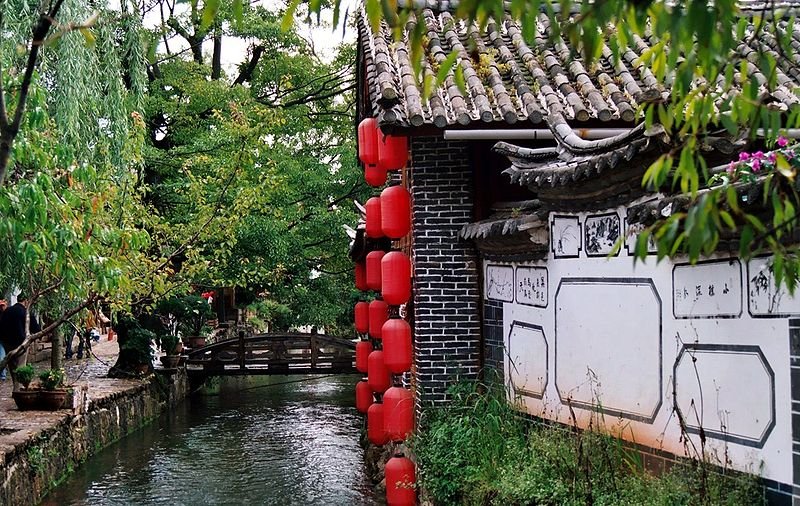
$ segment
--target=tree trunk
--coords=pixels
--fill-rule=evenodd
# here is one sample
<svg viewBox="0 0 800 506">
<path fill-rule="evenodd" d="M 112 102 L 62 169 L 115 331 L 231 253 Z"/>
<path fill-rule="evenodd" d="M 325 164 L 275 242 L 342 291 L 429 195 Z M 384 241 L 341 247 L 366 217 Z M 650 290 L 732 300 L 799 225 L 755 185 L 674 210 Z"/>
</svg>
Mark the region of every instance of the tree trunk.
<svg viewBox="0 0 800 506">
<path fill-rule="evenodd" d="M 221 45 L 222 35 L 220 27 L 216 26 L 214 30 L 213 44 L 212 67 L 211 80 L 219 80 L 221 76 L 221 53 L 222 47 Z"/>
<path fill-rule="evenodd" d="M 63 340 L 64 326 L 60 326 L 52 333 L 51 360 L 51 369 L 57 370 L 63 368 L 63 356 L 64 352 L 63 347 Z"/>
</svg>

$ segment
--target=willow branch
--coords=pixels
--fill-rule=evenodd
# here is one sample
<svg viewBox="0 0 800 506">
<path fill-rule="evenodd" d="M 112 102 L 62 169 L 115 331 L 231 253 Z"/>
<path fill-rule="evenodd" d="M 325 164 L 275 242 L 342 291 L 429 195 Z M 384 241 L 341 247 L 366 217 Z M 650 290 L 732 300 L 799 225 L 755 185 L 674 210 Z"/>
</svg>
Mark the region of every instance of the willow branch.
<svg viewBox="0 0 800 506">
<path fill-rule="evenodd" d="M 0 187 L 4 183 L 12 147 L 19 130 L 33 77 L 34 71 L 37 65 L 39 51 L 62 5 L 64 0 L 56 0 L 49 12 L 40 16 L 39 20 L 33 31 L 30 49 L 13 119 L 10 123 L 6 122 L 0 131 Z"/>
</svg>

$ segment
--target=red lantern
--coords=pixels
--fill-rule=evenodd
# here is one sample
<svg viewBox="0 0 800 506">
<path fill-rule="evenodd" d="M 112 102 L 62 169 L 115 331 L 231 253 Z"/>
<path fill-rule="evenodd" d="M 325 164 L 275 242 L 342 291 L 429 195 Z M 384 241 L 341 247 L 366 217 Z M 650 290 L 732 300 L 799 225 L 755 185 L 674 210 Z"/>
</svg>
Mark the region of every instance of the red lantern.
<svg viewBox="0 0 800 506">
<path fill-rule="evenodd" d="M 366 281 L 366 266 L 364 262 L 355 262 L 355 285 L 358 290 L 363 291 L 367 291 L 368 289 Z"/>
<path fill-rule="evenodd" d="M 366 279 L 367 285 L 370 290 L 381 291 L 381 274 L 382 270 L 381 261 L 385 254 L 383 251 L 376 250 L 367 254 L 366 259 Z"/>
<path fill-rule="evenodd" d="M 369 305 L 368 309 L 369 313 L 369 332 L 370 336 L 376 339 L 381 339 L 382 335 L 382 328 L 384 324 L 388 319 L 389 316 L 388 311 L 389 311 L 388 304 L 381 300 L 373 300 Z"/>
<path fill-rule="evenodd" d="M 389 135 L 384 135 L 379 131 L 377 131 L 378 137 L 378 165 L 387 170 L 397 170 L 403 168 L 406 164 L 408 157 L 408 148 L 407 137 L 403 136 Z"/>
<path fill-rule="evenodd" d="M 366 118 L 359 123 L 357 131 L 357 136 L 359 152 L 359 159 L 366 165 L 373 165 L 378 163 L 378 137 L 379 133 L 377 119 L 375 118 Z"/>
<path fill-rule="evenodd" d="M 388 506 L 413 506 L 416 504 L 415 469 L 414 463 L 408 458 L 401 456 L 395 456 L 388 460 L 385 467 L 386 489 L 386 500 Z"/>
<path fill-rule="evenodd" d="M 392 186 L 383 190 L 380 197 L 381 211 L 381 223 L 382 233 L 386 236 L 393 239 L 400 239 L 409 233 L 411 226 L 411 201 L 409 192 L 401 186 Z"/>
<path fill-rule="evenodd" d="M 369 329 L 369 304 L 365 302 L 357 302 L 354 309 L 355 317 L 355 327 L 357 332 L 361 334 L 367 333 Z"/>
<path fill-rule="evenodd" d="M 412 350 L 411 327 L 404 319 L 392 319 L 385 322 L 382 328 L 382 335 L 384 358 L 385 365 L 389 371 L 395 374 L 400 374 L 410 370 L 412 362 Z"/>
<path fill-rule="evenodd" d="M 364 169 L 364 177 L 367 184 L 373 187 L 378 187 L 382 186 L 386 183 L 387 175 L 387 170 L 378 165 L 366 165 Z"/>
<path fill-rule="evenodd" d="M 380 403 L 373 403 L 369 408 L 367 414 L 367 431 L 369 441 L 374 444 L 380 446 L 385 444 L 389 441 L 384 429 L 383 420 L 384 406 Z"/>
<path fill-rule="evenodd" d="M 368 199 L 365 205 L 366 213 L 366 223 L 365 232 L 367 237 L 372 238 L 378 238 L 383 237 L 381 215 L 381 202 L 379 197 L 373 197 Z"/>
<path fill-rule="evenodd" d="M 391 305 L 399 305 L 407 302 L 411 295 L 411 267 L 409 258 L 403 253 L 398 251 L 392 251 L 384 256 L 381 261 L 381 292 L 384 300 Z"/>
<path fill-rule="evenodd" d="M 407 389 L 399 387 L 392 387 L 385 391 L 383 398 L 384 410 L 384 428 L 389 438 L 393 441 L 404 441 L 412 431 L 414 423 L 414 405 L 412 393 Z"/>
<path fill-rule="evenodd" d="M 355 355 L 356 359 L 356 368 L 359 372 L 367 374 L 368 370 L 368 356 L 373 350 L 372 344 L 368 341 L 359 341 L 356 345 L 356 351 Z"/>
<path fill-rule="evenodd" d="M 357 383 L 356 388 L 356 407 L 359 412 L 363 413 L 367 413 L 369 407 L 374 402 L 373 393 L 368 382 L 362 380 Z"/>
<path fill-rule="evenodd" d="M 390 373 L 386 367 L 383 360 L 383 351 L 377 350 L 370 353 L 368 359 L 368 380 L 369 386 L 374 392 L 381 393 L 387 390 L 391 385 L 391 378 Z"/>
</svg>

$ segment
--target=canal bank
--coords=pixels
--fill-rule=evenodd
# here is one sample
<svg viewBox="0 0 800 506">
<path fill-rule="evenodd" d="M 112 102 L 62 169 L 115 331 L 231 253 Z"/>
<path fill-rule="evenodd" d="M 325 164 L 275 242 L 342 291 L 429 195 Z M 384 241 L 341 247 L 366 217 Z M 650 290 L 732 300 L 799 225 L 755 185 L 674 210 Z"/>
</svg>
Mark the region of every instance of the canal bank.
<svg viewBox="0 0 800 506">
<path fill-rule="evenodd" d="M 11 397 L 11 383 L 9 379 L 0 385 L 0 505 L 36 504 L 76 468 L 104 448 L 153 421 L 169 406 L 181 402 L 188 392 L 188 383 L 185 373 L 172 374 L 158 373 L 142 379 L 116 379 L 104 377 L 117 352 L 115 342 L 104 342 L 96 348 L 97 358 L 80 361 L 68 361 L 66 367 L 69 380 L 76 392 L 76 401 L 72 409 L 63 409 L 55 412 L 35 411 L 19 411 Z"/>
</svg>

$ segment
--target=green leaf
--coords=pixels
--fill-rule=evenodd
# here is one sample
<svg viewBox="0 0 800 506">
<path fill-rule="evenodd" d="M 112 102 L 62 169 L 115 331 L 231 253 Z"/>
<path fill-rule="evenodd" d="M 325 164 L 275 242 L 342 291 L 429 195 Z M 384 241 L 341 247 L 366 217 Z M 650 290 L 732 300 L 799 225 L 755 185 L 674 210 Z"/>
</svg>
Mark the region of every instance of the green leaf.
<svg viewBox="0 0 800 506">
<path fill-rule="evenodd" d="M 232 10 L 233 18 L 237 26 L 240 26 L 243 20 L 243 0 L 233 0 L 232 6 Z M 337 5 L 338 8 L 338 2 Z"/>
<path fill-rule="evenodd" d="M 457 59 L 458 55 L 456 51 L 452 51 L 440 65 L 439 69 L 437 73 L 436 82 L 436 87 L 440 87 L 445 81 Z"/>
<path fill-rule="evenodd" d="M 202 13 L 201 22 L 200 26 L 201 30 L 206 30 L 211 26 L 215 19 L 220 6 L 220 0 L 204 0 L 204 5 Z"/>
<path fill-rule="evenodd" d="M 289 4 L 281 22 L 281 31 L 286 32 L 293 26 L 295 13 L 299 5 L 301 0 L 292 0 Z M 219 0 L 215 0 L 215 1 L 219 2 Z"/>
<path fill-rule="evenodd" d="M 87 47 L 94 47 L 96 43 L 96 38 L 92 30 L 88 28 L 80 28 L 79 30 L 84 39 L 85 45 Z"/>
</svg>

